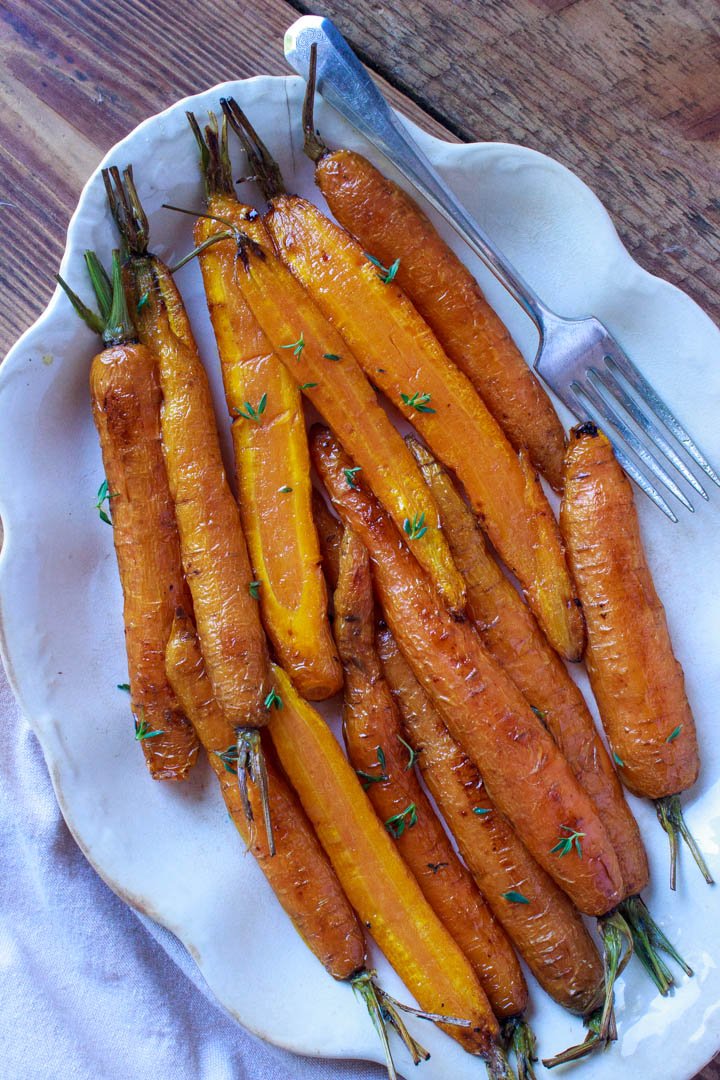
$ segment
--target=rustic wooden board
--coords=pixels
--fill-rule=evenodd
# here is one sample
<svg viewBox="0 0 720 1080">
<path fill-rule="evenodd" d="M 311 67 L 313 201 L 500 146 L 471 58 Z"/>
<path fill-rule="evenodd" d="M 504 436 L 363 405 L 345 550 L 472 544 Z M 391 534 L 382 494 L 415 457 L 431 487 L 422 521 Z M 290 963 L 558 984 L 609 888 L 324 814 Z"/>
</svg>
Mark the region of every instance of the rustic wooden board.
<svg viewBox="0 0 720 1080">
<path fill-rule="evenodd" d="M 332 16 L 370 66 L 389 80 L 388 95 L 408 115 L 440 137 L 520 142 L 553 155 L 582 176 L 607 204 L 628 247 L 643 265 L 683 287 L 717 318 L 720 314 L 720 218 L 718 137 L 720 133 L 720 5 L 706 0 L 518 0 L 508 4 L 485 0 L 395 0 L 391 7 L 376 0 L 320 0 L 312 4 L 267 0 L 220 5 L 210 0 L 116 0 L 110 5 L 99 0 L 5 0 L 0 11 L 0 223 L 3 257 L 0 275 L 5 301 L 0 310 L 0 356 L 41 311 L 51 293 L 69 219 L 83 183 L 108 148 L 144 118 L 185 95 L 229 78 L 288 73 L 282 54 L 283 32 L 303 9 Z M 720 1080 L 720 1057 L 700 1074 L 701 1080 Z"/>
</svg>

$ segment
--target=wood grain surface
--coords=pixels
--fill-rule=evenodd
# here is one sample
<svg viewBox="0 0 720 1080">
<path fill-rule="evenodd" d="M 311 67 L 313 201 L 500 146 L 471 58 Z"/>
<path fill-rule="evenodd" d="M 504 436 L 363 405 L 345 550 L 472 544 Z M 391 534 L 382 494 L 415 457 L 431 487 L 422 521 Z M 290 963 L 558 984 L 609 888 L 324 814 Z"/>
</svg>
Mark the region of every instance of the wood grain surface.
<svg viewBox="0 0 720 1080">
<path fill-rule="evenodd" d="M 553 155 L 578 173 L 606 203 L 627 246 L 642 265 L 686 289 L 716 320 L 720 318 L 720 6 L 716 0 L 496 0 L 320 0 L 312 4 L 267 0 L 222 3 L 200 0 L 2 0 L 0 48 L 0 289 L 0 356 L 43 309 L 51 293 L 69 218 L 85 181 L 108 148 L 146 117 L 183 96 L 232 77 L 289 73 L 281 52 L 284 31 L 302 10 L 331 16 L 369 66 L 387 80 L 385 87 L 395 105 L 434 133 L 449 138 L 519 142 Z M 700 1074 L 701 1080 L 720 1080 L 720 1057 Z"/>
</svg>

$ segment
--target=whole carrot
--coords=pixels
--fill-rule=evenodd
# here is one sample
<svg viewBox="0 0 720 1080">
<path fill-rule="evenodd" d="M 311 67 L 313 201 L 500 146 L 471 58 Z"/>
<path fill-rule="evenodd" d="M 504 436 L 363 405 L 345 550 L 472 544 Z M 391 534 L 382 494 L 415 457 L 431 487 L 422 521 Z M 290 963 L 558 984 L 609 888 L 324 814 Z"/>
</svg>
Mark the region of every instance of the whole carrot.
<svg viewBox="0 0 720 1080">
<path fill-rule="evenodd" d="M 415 753 L 403 740 L 398 712 L 382 671 L 375 644 L 374 605 L 369 557 L 361 542 L 346 528 L 342 542 L 339 579 L 334 598 L 334 632 L 345 672 L 343 727 L 348 756 L 378 816 L 396 842 L 398 850 L 418 882 L 425 898 L 472 964 L 499 1020 L 522 1014 L 527 1002 L 527 988 L 512 947 L 483 901 L 474 882 L 461 862 L 419 783 L 414 768 Z"/>
<path fill-rule="evenodd" d="M 312 458 L 336 509 L 370 551 L 379 599 L 388 623 L 416 675 L 442 713 L 450 731 L 478 766 L 493 801 L 508 818 L 531 853 L 585 914 L 604 915 L 621 899 L 622 881 L 616 855 L 590 799 L 580 787 L 559 750 L 516 687 L 487 653 L 471 625 L 457 621 L 434 598 L 432 587 L 407 546 L 398 540 L 391 523 L 362 481 L 349 488 L 344 472 L 353 465 L 328 430 L 317 427 L 310 434 Z"/>
<path fill-rule="evenodd" d="M 191 604 L 182 568 L 176 522 L 160 440 L 161 395 L 154 354 L 138 342 L 126 305 L 117 251 L 113 256 L 113 279 L 111 285 L 94 254 L 88 251 L 85 257 L 102 314 L 91 312 L 62 279 L 58 279 L 79 314 L 103 339 L 105 348 L 94 357 L 89 373 L 93 416 L 99 436 L 106 478 L 97 496 L 101 519 L 111 525 L 123 594 L 125 635 L 131 704 L 135 719 L 135 738 L 140 742 L 151 777 L 164 780 L 184 780 L 197 759 L 198 741 L 165 675 L 164 651 L 176 604 Z"/>
<path fill-rule="evenodd" d="M 238 780 L 248 818 L 252 820 L 252 810 L 247 795 L 247 779 L 257 781 L 262 795 L 266 791 L 259 732 L 274 705 L 267 648 L 257 602 L 250 593 L 253 577 L 237 505 L 228 484 L 223 463 L 207 375 L 201 361 L 183 303 L 168 267 L 148 251 L 148 225 L 128 166 L 121 179 L 118 169 L 103 170 L 110 206 L 129 254 L 125 268 L 135 309 L 135 317 L 140 341 L 155 353 L 163 402 L 161 417 L 162 438 L 169 485 L 174 503 L 184 572 L 191 592 L 196 624 L 207 671 L 217 702 L 238 734 Z M 266 821 L 271 848 L 273 835 Z"/>
<path fill-rule="evenodd" d="M 345 149 L 330 151 L 317 133 L 314 123 L 315 63 L 311 62 L 303 114 L 306 153 L 315 164 L 315 180 L 335 219 L 359 240 L 362 247 L 386 267 L 397 266 L 395 280 L 431 328 L 448 356 L 468 377 L 516 450 L 526 450 L 533 464 L 558 491 L 562 485 L 565 434 L 549 398 L 466 266 L 446 243 L 417 203 L 397 184 L 385 176 L 361 153 Z"/>
<path fill-rule="evenodd" d="M 524 471 L 513 448 L 466 376 L 452 363 L 425 322 L 394 281 L 392 270 L 373 266 L 355 240 L 308 201 L 285 192 L 278 180 L 277 167 L 268 165 L 268 153 L 241 110 L 232 101 L 223 107 L 250 156 L 252 167 L 271 205 L 265 220 L 281 256 L 355 354 L 368 377 L 422 435 L 437 456 L 456 473 L 501 558 L 520 581 L 529 602 L 550 642 L 566 660 L 579 660 L 584 644 L 584 627 L 567 566 L 558 527 L 540 485 Z"/>
<path fill-rule="evenodd" d="M 561 509 L 561 523 L 588 623 L 587 669 L 608 739 L 623 782 L 634 794 L 655 800 L 659 818 L 671 841 L 671 888 L 675 888 L 678 837 L 685 838 L 707 882 L 713 879 L 683 820 L 679 794 L 694 784 L 699 771 L 699 756 L 695 724 L 685 692 L 683 673 L 673 651 L 663 607 L 657 594 L 645 556 L 631 485 L 613 454 L 609 441 L 592 423 L 573 428 L 565 464 L 565 492 Z"/>
<path fill-rule="evenodd" d="M 203 134 L 191 112 L 188 117 L 200 150 L 208 213 L 196 219 L 195 240 L 220 358 L 228 410 L 231 416 L 240 510 L 254 573 L 253 592 L 257 595 L 263 622 L 279 659 L 305 697 L 315 700 L 330 697 L 341 688 L 342 674 L 327 616 L 327 593 L 320 565 L 320 552 L 312 518 L 310 469 L 301 392 L 273 349 L 250 310 L 237 283 L 234 242 L 207 244 L 221 225 L 270 242 L 264 224 L 255 210 L 239 202 L 235 195 L 227 143 L 227 125 L 224 117 L 219 131 L 214 115 Z"/>
</svg>

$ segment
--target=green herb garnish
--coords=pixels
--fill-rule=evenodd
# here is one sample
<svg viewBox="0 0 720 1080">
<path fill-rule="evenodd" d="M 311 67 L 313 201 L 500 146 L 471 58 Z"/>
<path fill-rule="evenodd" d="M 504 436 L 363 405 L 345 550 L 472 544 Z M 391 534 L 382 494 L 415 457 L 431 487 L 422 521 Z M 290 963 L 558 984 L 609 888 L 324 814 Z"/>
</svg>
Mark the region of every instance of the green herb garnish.
<svg viewBox="0 0 720 1080">
<path fill-rule="evenodd" d="M 354 481 L 355 475 L 363 468 L 359 466 L 347 468 L 343 470 L 346 481 L 351 489 L 357 490 L 357 486 Z"/>
<path fill-rule="evenodd" d="M 342 359 L 341 355 L 332 353 L 323 354 L 323 358 L 336 362 L 340 361 Z"/>
<path fill-rule="evenodd" d="M 259 600 L 259 590 L 261 585 L 261 581 L 256 580 L 250 582 L 248 586 L 249 593 L 252 599 Z"/>
<path fill-rule="evenodd" d="M 212 752 L 221 759 L 227 772 L 237 775 L 237 771 L 238 751 L 237 744 L 232 744 L 224 752 L 216 751 Z"/>
<path fill-rule="evenodd" d="M 234 408 L 233 411 L 236 416 L 259 423 L 261 417 L 265 410 L 267 403 L 267 393 L 264 393 L 255 409 L 247 400 L 244 404 L 245 406 L 244 412 L 242 409 Z"/>
<path fill-rule="evenodd" d="M 479 816 L 484 816 L 491 813 L 491 808 L 486 808 L 476 807 L 471 811 L 475 814 Z"/>
<path fill-rule="evenodd" d="M 283 709 L 283 703 L 281 698 L 278 694 L 274 687 L 273 687 L 264 700 L 264 705 L 267 710 L 271 710 L 273 706 L 278 710 Z"/>
<path fill-rule="evenodd" d="M 666 743 L 672 743 L 680 734 L 684 724 L 680 724 L 674 729 L 666 739 Z"/>
<path fill-rule="evenodd" d="M 420 413 L 430 413 L 434 414 L 436 410 L 430 407 L 427 403 L 431 401 L 431 394 L 416 392 L 411 396 L 402 392 L 400 396 L 405 405 L 412 408 Z"/>
<path fill-rule="evenodd" d="M 406 518 L 403 523 L 403 529 L 410 540 L 416 540 L 422 538 L 428 530 L 425 524 L 425 514 L 424 512 L 419 515 L 414 515 L 412 519 Z"/>
<path fill-rule="evenodd" d="M 378 275 L 384 283 L 389 283 L 393 281 L 398 271 L 400 264 L 400 258 L 396 259 L 389 268 L 384 266 L 381 262 L 369 254 L 365 253 L 366 257 L 379 271 Z"/>
<path fill-rule="evenodd" d="M 418 755 L 414 748 L 401 736 L 397 735 L 399 742 L 408 750 L 409 758 L 407 765 L 405 767 L 405 771 L 410 771 L 414 765 Z"/>
<path fill-rule="evenodd" d="M 404 833 L 405 829 L 413 827 L 417 822 L 417 812 L 415 803 L 411 803 L 402 811 L 392 816 L 385 822 L 385 826 L 393 837 L 397 839 Z"/>
<path fill-rule="evenodd" d="M 524 904 L 528 904 L 531 902 L 521 893 L 515 890 L 511 890 L 502 894 L 502 897 L 510 902 Z"/>
<path fill-rule="evenodd" d="M 302 352 L 305 346 L 304 337 L 302 333 L 301 334 L 297 341 L 286 345 L 282 345 L 281 348 L 286 349 L 291 349 L 295 357 L 299 359 Z"/>
<path fill-rule="evenodd" d="M 305 390 L 317 387 L 318 384 L 315 382 L 306 382 L 300 386 L 300 391 Z"/>
<path fill-rule="evenodd" d="M 279 493 L 289 493 L 293 491 L 293 488 L 287 485 L 282 485 L 278 490 Z"/>
<path fill-rule="evenodd" d="M 386 758 L 382 746 L 376 748 L 377 761 L 370 768 L 380 767 L 381 771 L 380 775 L 374 775 L 360 770 L 356 770 L 357 775 L 365 782 L 363 786 L 366 791 L 371 783 L 383 782 L 387 782 L 389 778 L 386 773 Z"/>
<path fill-rule="evenodd" d="M 137 303 L 137 311 L 140 312 L 146 305 L 149 301 L 149 293 L 147 290 L 139 299 Z"/>
<path fill-rule="evenodd" d="M 582 859 L 582 851 L 581 840 L 586 834 L 575 830 L 568 826 L 562 825 L 561 829 L 565 830 L 568 834 L 566 837 L 562 837 L 554 847 L 550 849 L 550 853 L 556 853 L 561 857 L 563 857 L 571 852 L 574 844 L 578 856 Z"/>
<path fill-rule="evenodd" d="M 432 871 L 435 875 L 440 869 L 450 865 L 446 862 L 440 862 L 438 863 L 428 863 L 427 865 Z"/>
<path fill-rule="evenodd" d="M 142 741 L 166 734 L 163 730 L 158 730 L 150 731 L 149 726 L 144 719 L 138 720 L 136 717 L 135 722 L 135 739 L 138 741 Z"/>
<path fill-rule="evenodd" d="M 127 682 L 122 684 L 117 684 L 117 689 L 125 692 L 130 693 L 130 686 Z"/>
<path fill-rule="evenodd" d="M 95 507 L 98 511 L 100 519 L 105 523 L 112 526 L 112 521 L 102 505 L 107 501 L 109 507 L 111 499 L 116 498 L 118 493 L 110 493 L 107 478 L 101 484 L 97 492 L 97 499 Z"/>
<path fill-rule="evenodd" d="M 625 765 L 624 761 L 620 758 L 617 752 L 613 751 L 613 759 L 616 764 L 620 767 L 624 767 Z"/>
</svg>

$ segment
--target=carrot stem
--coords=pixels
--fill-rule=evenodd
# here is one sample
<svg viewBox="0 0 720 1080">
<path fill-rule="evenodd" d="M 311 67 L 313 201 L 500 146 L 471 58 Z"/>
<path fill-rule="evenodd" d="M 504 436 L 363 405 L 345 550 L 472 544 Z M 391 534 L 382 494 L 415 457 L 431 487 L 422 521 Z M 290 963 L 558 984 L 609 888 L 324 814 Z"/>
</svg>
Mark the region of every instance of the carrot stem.
<svg viewBox="0 0 720 1080">
<path fill-rule="evenodd" d="M 102 318 L 107 322 L 111 311 L 113 296 L 113 287 L 111 279 L 94 251 L 86 250 L 84 254 L 87 272 L 88 272 Z"/>
<path fill-rule="evenodd" d="M 302 112 L 302 122 L 304 137 L 304 152 L 313 162 L 317 162 L 328 153 L 328 148 L 314 127 L 314 107 L 316 88 L 317 56 L 317 43 L 311 45 L 308 77 Z"/>
<path fill-rule="evenodd" d="M 669 838 L 670 854 L 670 884 L 671 890 L 675 891 L 676 887 L 677 867 L 679 844 L 681 838 L 685 841 L 707 884 L 714 884 L 714 880 L 711 875 L 703 856 L 697 844 L 686 825 L 682 811 L 680 796 L 676 794 L 655 800 L 656 811 L 659 821 Z"/>
<path fill-rule="evenodd" d="M 85 323 L 89 328 L 100 336 L 103 335 L 105 323 L 103 318 L 86 305 L 78 295 L 60 275 L 56 273 L 56 280 L 63 290 L 69 299 L 76 313 Z"/>
<path fill-rule="evenodd" d="M 610 1042 L 616 1038 L 616 1032 L 613 1021 L 612 1034 L 605 1040 L 600 1033 L 602 1010 L 598 1009 L 584 1020 L 587 1030 L 587 1034 L 583 1042 L 572 1047 L 551 1058 L 542 1060 L 542 1064 L 547 1068 L 551 1069 L 559 1065 L 573 1062 L 586 1057 L 599 1048 L 605 1049 Z"/>
<path fill-rule="evenodd" d="M 537 1080 L 532 1064 L 537 1061 L 537 1045 L 535 1036 L 529 1024 L 520 1016 L 508 1018 L 502 1027 L 503 1037 L 514 1053 L 518 1080 Z"/>
<path fill-rule="evenodd" d="M 657 924 L 640 896 L 632 896 L 623 901 L 619 908 L 630 927 L 633 938 L 635 952 L 660 992 L 664 997 L 675 982 L 673 975 L 658 952 L 663 951 L 674 960 L 688 976 L 692 976 L 693 972 Z"/>
<path fill-rule="evenodd" d="M 601 1013 L 598 1032 L 600 1040 L 606 1043 L 616 1037 L 611 1033 L 615 1030 L 614 1007 L 614 986 L 618 977 L 625 968 L 633 953 L 633 937 L 629 926 L 620 912 L 616 910 L 598 920 L 598 929 L 603 942 L 603 961 L 605 972 L 605 998 Z"/>
<path fill-rule="evenodd" d="M 225 116 L 240 140 L 246 152 L 254 174 L 252 178 L 258 182 L 265 196 L 269 201 L 280 195 L 285 194 L 286 190 L 279 166 L 241 108 L 234 99 L 221 99 L 221 105 Z"/>
<path fill-rule="evenodd" d="M 270 812 L 268 779 L 259 731 L 252 727 L 239 727 L 237 731 L 237 769 L 238 785 L 244 811 L 252 832 L 254 825 L 254 817 L 248 794 L 248 781 L 256 784 L 261 803 L 269 853 L 272 857 L 276 853 Z"/>
</svg>

